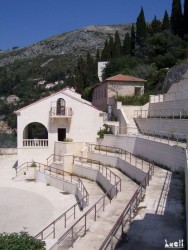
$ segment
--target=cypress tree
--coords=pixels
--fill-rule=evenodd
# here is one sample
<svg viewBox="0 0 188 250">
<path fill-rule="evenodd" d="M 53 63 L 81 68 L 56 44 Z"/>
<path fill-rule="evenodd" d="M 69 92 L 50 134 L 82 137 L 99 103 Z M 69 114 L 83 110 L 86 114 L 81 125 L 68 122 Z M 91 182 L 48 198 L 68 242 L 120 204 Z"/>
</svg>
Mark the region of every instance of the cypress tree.
<svg viewBox="0 0 188 250">
<path fill-rule="evenodd" d="M 112 59 L 115 55 L 115 46 L 114 42 L 113 37 L 110 36 L 109 43 L 110 59 L 111 57 Z"/>
<path fill-rule="evenodd" d="M 184 35 L 188 34 L 188 0 L 184 0 L 184 8 L 183 23 L 183 33 Z"/>
<path fill-rule="evenodd" d="M 171 23 L 172 33 L 176 35 L 182 36 L 182 24 L 183 18 L 182 13 L 181 0 L 173 0 L 172 6 Z"/>
<path fill-rule="evenodd" d="M 141 45 L 142 47 L 143 43 L 143 42 L 147 35 L 147 29 L 144 13 L 144 11 L 142 7 L 139 15 L 137 18 L 136 25 L 136 39 L 137 45 Z"/>
<path fill-rule="evenodd" d="M 106 39 L 105 43 L 104 48 L 101 53 L 101 60 L 104 61 L 108 61 L 109 60 L 111 56 L 109 43 L 107 39 Z"/>
<path fill-rule="evenodd" d="M 126 55 L 130 55 L 131 53 L 131 38 L 129 34 L 130 33 L 126 33 L 125 38 L 123 44 L 123 54 Z"/>
<path fill-rule="evenodd" d="M 120 56 L 121 52 L 121 42 L 118 31 L 116 31 L 115 34 L 114 49 L 114 56 L 118 56 L 116 57 Z"/>
<path fill-rule="evenodd" d="M 132 24 L 131 31 L 131 55 L 134 55 L 135 45 L 135 41 L 136 37 L 135 33 L 134 24 Z"/>
<path fill-rule="evenodd" d="M 155 15 L 154 18 L 151 23 L 150 30 L 151 34 L 157 33 L 161 31 L 161 23 L 158 19 L 157 21 L 157 17 Z"/>
<path fill-rule="evenodd" d="M 165 9 L 165 11 L 162 24 L 162 30 L 170 30 L 170 21 L 169 16 L 167 11 Z"/>
</svg>

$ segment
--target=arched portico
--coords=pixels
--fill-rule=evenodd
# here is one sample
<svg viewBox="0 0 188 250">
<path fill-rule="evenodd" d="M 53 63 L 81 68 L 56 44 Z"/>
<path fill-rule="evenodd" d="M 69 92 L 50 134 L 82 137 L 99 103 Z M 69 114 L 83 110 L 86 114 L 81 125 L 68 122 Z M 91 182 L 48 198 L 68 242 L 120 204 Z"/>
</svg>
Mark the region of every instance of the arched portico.
<svg viewBox="0 0 188 250">
<path fill-rule="evenodd" d="M 46 127 L 42 124 L 37 122 L 32 122 L 34 123 L 30 123 L 24 128 L 23 133 L 23 146 L 26 147 L 46 146 L 48 146 L 48 131 Z"/>
</svg>

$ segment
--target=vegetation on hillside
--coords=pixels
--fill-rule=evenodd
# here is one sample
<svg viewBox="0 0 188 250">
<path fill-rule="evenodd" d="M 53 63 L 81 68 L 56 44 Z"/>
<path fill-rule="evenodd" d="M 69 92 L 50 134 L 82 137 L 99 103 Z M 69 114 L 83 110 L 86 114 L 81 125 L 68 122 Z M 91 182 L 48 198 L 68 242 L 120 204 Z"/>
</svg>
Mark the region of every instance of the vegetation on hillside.
<svg viewBox="0 0 188 250">
<path fill-rule="evenodd" d="M 43 97 L 61 89 L 66 86 L 74 87 L 79 92 L 87 99 L 91 100 L 92 87 L 99 81 L 97 75 L 97 63 L 100 61 L 108 61 L 107 66 L 103 73 L 104 79 L 110 76 L 121 73 L 131 75 L 145 79 L 147 82 L 145 87 L 146 95 L 142 100 L 129 100 L 129 102 L 136 102 L 141 103 L 146 100 L 149 93 L 156 93 L 161 90 L 162 84 L 169 68 L 187 59 L 188 55 L 188 0 L 184 0 L 184 5 L 182 9 L 181 0 L 172 0 L 172 11 L 170 15 L 165 10 L 163 19 L 159 21 L 155 15 L 151 23 L 147 23 L 145 19 L 144 9 L 142 7 L 135 24 L 133 24 L 130 32 L 126 32 L 123 41 L 121 40 L 117 30 L 114 37 L 110 36 L 105 42 L 103 49 L 96 48 L 96 53 L 93 58 L 89 50 L 86 55 L 81 55 L 77 58 L 69 54 L 56 56 L 46 56 L 40 55 L 34 58 L 25 60 L 18 60 L 13 63 L 0 67 L 0 87 L 1 91 L 0 108 L 0 115 L 5 115 L 5 119 L 11 127 L 16 127 L 16 116 L 12 114 L 16 110 Z M 50 89 L 46 89 L 44 85 L 37 85 L 39 80 L 44 80 L 48 83 L 63 80 L 63 82 Z M 6 97 L 12 94 L 17 95 L 20 99 L 17 103 L 11 104 L 7 104 Z M 65 55 L 71 61 L 76 62 L 74 69 L 64 65 L 64 59 Z"/>
</svg>

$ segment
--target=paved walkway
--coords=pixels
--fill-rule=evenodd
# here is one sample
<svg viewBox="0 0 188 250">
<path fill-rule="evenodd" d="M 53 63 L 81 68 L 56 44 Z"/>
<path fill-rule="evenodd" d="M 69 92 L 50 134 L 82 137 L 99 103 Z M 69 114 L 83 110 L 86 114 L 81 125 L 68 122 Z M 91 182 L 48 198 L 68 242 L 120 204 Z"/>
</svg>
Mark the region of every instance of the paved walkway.
<svg viewBox="0 0 188 250">
<path fill-rule="evenodd" d="M 88 216 L 87 223 L 87 234 L 83 237 L 82 238 L 83 232 L 82 230 L 77 236 L 76 235 L 77 240 L 74 245 L 74 250 L 87 249 L 91 250 L 94 249 L 99 249 L 100 246 L 107 235 L 115 223 L 121 213 L 130 200 L 134 193 L 138 187 L 138 185 L 131 180 L 126 176 L 116 169 L 113 169 L 113 173 L 114 171 L 122 180 L 122 192 L 118 193 L 117 197 L 113 199 L 112 203 L 107 205 L 104 212 L 100 212 L 98 216 L 97 215 L 97 220 L 98 221 L 94 222 L 94 215 L 92 212 L 91 216 Z M 64 250 L 69 248 L 67 242 L 70 241 L 70 236 L 66 241 L 61 243 L 58 248 L 58 250 Z M 82 225 L 80 223 L 75 230 L 76 233 L 79 230 Z"/>
<path fill-rule="evenodd" d="M 159 250 L 164 249 L 165 243 L 165 238 L 169 244 L 169 242 L 177 242 L 183 239 L 185 235 L 185 214 L 184 207 L 182 203 L 183 182 L 181 175 L 174 173 L 169 172 L 161 168 L 155 167 L 155 173 L 146 192 L 146 196 L 144 201 L 140 203 L 139 207 L 138 212 L 132 223 L 130 228 L 127 232 L 124 244 L 122 241 L 116 249 L 123 250 L 136 250 L 140 249 L 149 250 Z"/>
<path fill-rule="evenodd" d="M 6 156 L 0 156 L 0 195 L 1 199 L 0 204 L 0 233 L 5 232 L 18 232 L 24 230 L 34 235 L 74 204 L 77 202 L 74 195 L 69 194 L 65 194 L 61 191 L 51 186 L 48 186 L 42 183 L 38 183 L 33 181 L 30 182 L 13 180 L 12 178 L 15 177 L 15 171 L 13 167 L 17 160 L 17 155 L 8 155 Z"/>
</svg>

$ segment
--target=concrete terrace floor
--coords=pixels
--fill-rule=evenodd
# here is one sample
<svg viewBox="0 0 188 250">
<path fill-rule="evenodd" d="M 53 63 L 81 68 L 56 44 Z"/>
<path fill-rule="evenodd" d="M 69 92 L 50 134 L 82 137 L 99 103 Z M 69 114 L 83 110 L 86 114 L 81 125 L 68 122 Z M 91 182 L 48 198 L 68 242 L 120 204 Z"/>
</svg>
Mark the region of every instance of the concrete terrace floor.
<svg viewBox="0 0 188 250">
<path fill-rule="evenodd" d="M 157 167 L 155 167 L 155 173 L 149 186 L 146 191 L 146 195 L 144 201 L 139 204 L 139 207 L 136 215 L 125 235 L 125 239 L 116 246 L 116 249 L 121 250 L 141 250 L 139 249 L 148 250 L 158 250 L 165 249 L 165 240 L 167 240 L 167 244 L 174 242 L 179 242 L 179 240 L 185 239 L 185 206 L 183 203 L 183 179 L 181 175 L 176 173 L 173 173 Z M 185 240 L 184 241 L 184 248 L 180 248 L 185 250 Z"/>
<path fill-rule="evenodd" d="M 15 232 L 26 231 L 33 235 L 37 234 L 40 231 L 46 226 L 69 208 L 77 202 L 73 194 L 65 194 L 60 190 L 42 183 L 38 183 L 33 181 L 29 182 L 20 179 L 16 180 L 11 178 L 15 177 L 15 170 L 13 167 L 17 160 L 17 155 L 5 155 L 0 157 L 0 224 L 0 233 L 6 232 L 8 233 Z"/>
</svg>

